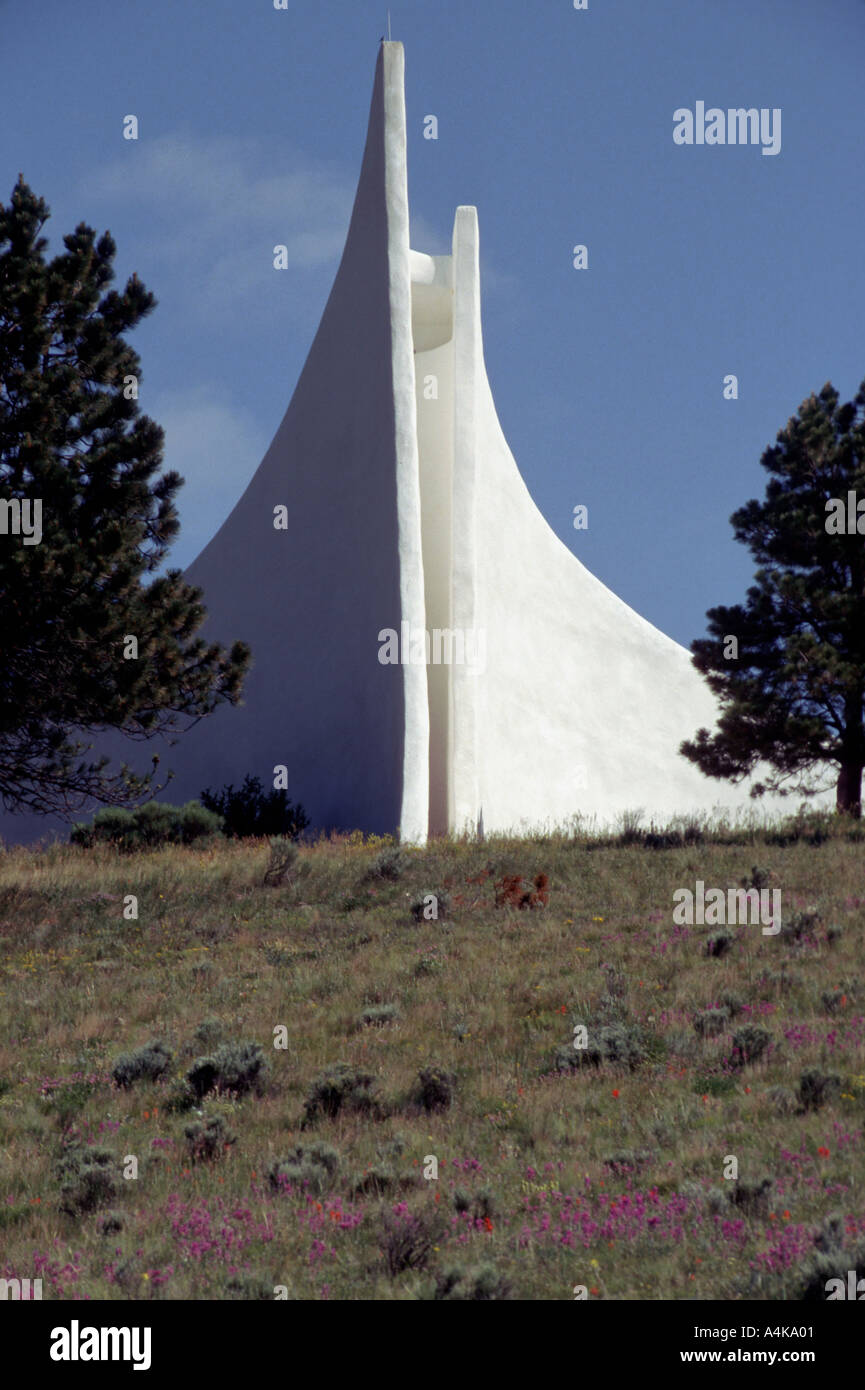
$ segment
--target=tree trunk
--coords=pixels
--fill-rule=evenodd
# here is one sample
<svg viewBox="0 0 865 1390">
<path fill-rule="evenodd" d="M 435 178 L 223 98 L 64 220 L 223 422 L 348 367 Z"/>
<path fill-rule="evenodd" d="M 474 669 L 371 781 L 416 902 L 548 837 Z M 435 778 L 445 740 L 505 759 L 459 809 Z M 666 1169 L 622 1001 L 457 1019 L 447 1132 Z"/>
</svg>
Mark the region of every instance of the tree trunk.
<svg viewBox="0 0 865 1390">
<path fill-rule="evenodd" d="M 861 762 L 843 762 L 841 766 L 837 784 L 836 801 L 836 808 L 839 813 L 846 813 L 858 818 L 861 816 L 861 794 L 863 767 Z"/>
</svg>

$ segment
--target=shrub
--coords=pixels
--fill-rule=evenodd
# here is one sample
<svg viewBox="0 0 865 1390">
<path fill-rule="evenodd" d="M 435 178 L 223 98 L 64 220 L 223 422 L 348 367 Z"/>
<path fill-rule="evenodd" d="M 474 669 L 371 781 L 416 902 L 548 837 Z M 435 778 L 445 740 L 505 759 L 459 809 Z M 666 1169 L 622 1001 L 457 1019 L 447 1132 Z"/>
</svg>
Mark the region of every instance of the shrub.
<svg viewBox="0 0 865 1390">
<path fill-rule="evenodd" d="M 645 1040 L 641 1029 L 636 1025 L 621 1021 L 606 1024 L 596 1029 L 590 1028 L 587 1047 L 580 1049 L 574 1048 L 572 1043 L 557 1050 L 554 1065 L 557 1071 L 576 1070 L 587 1065 L 597 1067 L 605 1063 L 627 1067 L 634 1071 L 646 1058 Z"/>
<path fill-rule="evenodd" d="M 242 1095 L 254 1089 L 258 1095 L 262 1094 L 269 1069 L 260 1045 L 255 1042 L 239 1042 L 220 1045 L 208 1056 L 198 1058 L 186 1074 L 187 1083 L 198 1100 L 212 1090 Z"/>
<path fill-rule="evenodd" d="M 824 991 L 821 996 L 821 1001 L 824 1011 L 829 1014 L 833 1014 L 847 1003 L 857 1001 L 859 994 L 859 988 L 858 981 L 845 981 L 843 984 L 831 990 Z"/>
<path fill-rule="evenodd" d="M 755 1063 L 762 1057 L 771 1041 L 771 1035 L 764 1029 L 756 1025 L 749 1024 L 738 1030 L 733 1034 L 732 1043 L 732 1057 L 734 1066 L 741 1067 Z"/>
<path fill-rule="evenodd" d="M 710 1187 L 706 1195 L 706 1201 L 708 1210 L 711 1215 L 718 1216 L 727 1215 L 729 1211 L 730 1199 L 728 1192 L 716 1185 Z"/>
<path fill-rule="evenodd" d="M 232 1275 L 224 1285 L 224 1297 L 231 1300 L 264 1301 L 272 1301 L 274 1297 L 274 1285 L 263 1276 L 244 1272 Z"/>
<path fill-rule="evenodd" d="M 650 1151 L 643 1149 L 638 1150 L 624 1149 L 616 1152 L 604 1159 L 604 1165 L 617 1176 L 624 1176 L 633 1173 L 650 1160 L 651 1156 Z"/>
<path fill-rule="evenodd" d="M 77 823 L 70 832 L 70 842 L 89 849 L 98 843 L 106 843 L 123 852 L 134 852 L 170 844 L 188 845 L 219 833 L 222 820 L 194 800 L 180 807 L 152 801 L 132 810 L 112 807 L 104 808 L 96 813 L 91 824 Z"/>
<path fill-rule="evenodd" d="M 408 1270 L 422 1270 L 426 1267 L 435 1244 L 440 1234 L 441 1224 L 440 1220 L 425 1213 L 412 1213 L 404 1203 L 399 1203 L 390 1211 L 383 1212 L 381 1219 L 381 1243 L 389 1274 L 393 1277 Z"/>
<path fill-rule="evenodd" d="M 795 913 L 790 919 L 782 923 L 780 934 L 781 940 L 790 944 L 801 944 L 814 942 L 816 933 L 816 929 L 821 920 L 819 912 L 815 909 Z"/>
<path fill-rule="evenodd" d="M 849 1269 L 856 1271 L 857 1279 L 865 1275 L 865 1240 L 860 1239 L 856 1245 L 848 1245 L 844 1221 L 838 1216 L 830 1216 L 825 1219 L 821 1228 L 815 1236 L 815 1251 L 798 1265 L 793 1290 L 787 1293 L 787 1297 L 802 1301 L 826 1301 L 829 1295 L 825 1285 L 831 1279 L 840 1279 L 846 1295 L 848 1283 L 847 1277 Z"/>
<path fill-rule="evenodd" d="M 302 1128 L 306 1127 L 320 1116 L 332 1119 L 344 1109 L 378 1116 L 382 1112 L 378 1096 L 378 1083 L 372 1074 L 360 1070 L 344 1062 L 339 1062 L 322 1073 L 311 1083 L 305 1104 Z"/>
<path fill-rule="evenodd" d="M 120 1055 L 114 1063 L 111 1074 L 115 1084 L 125 1089 L 142 1079 L 152 1082 L 159 1080 L 169 1068 L 173 1056 L 161 1042 L 156 1041 L 132 1052 Z"/>
<path fill-rule="evenodd" d="M 498 1206 L 496 1197 L 490 1186 L 485 1186 L 473 1194 L 461 1188 L 455 1188 L 452 1197 L 454 1208 L 459 1213 L 467 1213 L 475 1220 L 495 1220 L 498 1216 Z"/>
<path fill-rule="evenodd" d="M 722 994 L 719 1002 L 721 1007 L 728 1011 L 731 1018 L 737 1016 L 742 1012 L 744 1005 L 744 1001 L 741 996 L 734 992 L 729 991 Z"/>
<path fill-rule="evenodd" d="M 399 1019 L 400 1015 L 398 1007 L 394 1004 L 384 1004 L 380 1005 L 371 1005 L 364 1009 L 360 1016 L 359 1026 L 384 1026 Z"/>
<path fill-rule="evenodd" d="M 380 879 L 397 882 L 409 864 L 405 855 L 398 847 L 391 847 L 381 851 L 367 871 L 365 878 L 369 880 Z"/>
<path fill-rule="evenodd" d="M 277 886 L 281 885 L 286 875 L 296 862 L 298 855 L 297 846 L 290 840 L 283 837 L 277 837 L 270 840 L 270 857 L 269 864 L 264 876 L 264 883 L 269 886 Z"/>
<path fill-rule="evenodd" d="M 58 1173 L 61 1183 L 61 1211 L 73 1216 L 86 1214 L 113 1201 L 117 1194 L 117 1185 L 114 1173 L 116 1162 L 115 1156 L 108 1150 L 73 1143 L 64 1148 L 58 1166 Z"/>
<path fill-rule="evenodd" d="M 772 1178 L 766 1177 L 758 1181 L 750 1182 L 743 1180 L 738 1180 L 729 1195 L 731 1204 L 742 1209 L 747 1214 L 753 1216 L 768 1215 L 770 1194 L 773 1187 Z"/>
<path fill-rule="evenodd" d="M 85 1107 L 96 1089 L 95 1085 L 85 1080 L 78 1080 L 58 1086 L 41 1098 L 45 1108 L 56 1116 L 61 1130 L 65 1131 L 76 1117 Z"/>
<path fill-rule="evenodd" d="M 819 1110 L 823 1105 L 837 1100 L 841 1092 L 841 1078 L 836 1074 L 825 1074 L 816 1069 L 809 1069 L 800 1074 L 799 1089 L 799 1098 L 802 1109 L 806 1112 Z"/>
<path fill-rule="evenodd" d="M 434 955 L 429 954 L 425 954 L 416 962 L 412 969 L 412 973 L 416 978 L 420 978 L 441 973 L 443 967 L 442 962 L 437 959 Z"/>
<path fill-rule="evenodd" d="M 720 958 L 726 955 L 731 949 L 734 939 L 733 934 L 726 930 L 720 930 L 709 937 L 706 942 L 705 953 L 708 957 Z"/>
<path fill-rule="evenodd" d="M 519 875 L 506 875 L 495 884 L 495 903 L 497 907 L 510 906 L 522 909 L 532 909 L 546 907 L 549 902 L 549 879 L 546 873 L 539 873 L 529 884 Z"/>
<path fill-rule="evenodd" d="M 199 1097 L 185 1078 L 179 1078 L 168 1089 L 163 1103 L 163 1107 L 167 1113 L 183 1114 L 196 1107 Z"/>
<path fill-rule="evenodd" d="M 750 878 L 742 878 L 741 883 L 742 887 L 746 889 L 754 889 L 761 890 L 767 888 L 770 882 L 772 876 L 770 870 L 753 865 L 751 872 Z"/>
<path fill-rule="evenodd" d="M 778 1116 L 788 1116 L 794 1113 L 798 1107 L 797 1095 L 790 1088 L 782 1085 L 778 1085 L 771 1088 L 767 1093 L 767 1099 Z"/>
<path fill-rule="evenodd" d="M 410 911 L 414 920 L 419 923 L 423 921 L 443 921 L 448 918 L 451 908 L 451 897 L 444 889 L 436 892 L 429 892 L 420 895 L 412 901 Z M 431 904 L 429 899 L 434 899 Z"/>
<path fill-rule="evenodd" d="M 212 1162 L 221 1158 L 229 1147 L 236 1142 L 236 1137 L 220 1114 L 196 1121 L 186 1127 L 184 1132 L 191 1162 Z"/>
<path fill-rule="evenodd" d="M 417 1084 L 417 1098 L 420 1105 L 428 1112 L 439 1111 L 449 1108 L 453 1101 L 457 1077 L 436 1063 L 419 1070 Z"/>
<path fill-rule="evenodd" d="M 436 1288 L 434 1296 L 435 1301 L 505 1301 L 512 1298 L 511 1286 L 505 1277 L 498 1274 L 491 1264 L 482 1264 L 468 1270 L 458 1266 L 451 1266 L 436 1277 Z"/>
<path fill-rule="evenodd" d="M 339 1154 L 335 1148 L 318 1140 L 310 1145 L 298 1145 L 288 1157 L 275 1161 L 268 1173 L 268 1182 L 272 1191 L 279 1192 L 289 1186 L 307 1190 L 311 1195 L 319 1195 L 331 1186 L 339 1166 Z"/>
<path fill-rule="evenodd" d="M 285 790 L 272 790 L 265 794 L 260 778 L 247 775 L 239 789 L 230 784 L 217 791 L 206 789 L 201 792 L 200 799 L 204 807 L 220 816 L 223 822 L 223 832 L 227 837 L 239 838 L 281 836 L 295 841 L 310 822 L 301 804 L 294 805 L 289 799 Z"/>
<path fill-rule="evenodd" d="M 209 1018 L 202 1021 L 195 1030 L 195 1040 L 203 1048 L 214 1048 L 222 1042 L 225 1030 L 222 1021 L 216 1018 Z"/>
<path fill-rule="evenodd" d="M 700 1038 L 714 1038 L 725 1031 L 730 1020 L 730 1015 L 727 1008 L 713 1008 L 700 1011 L 694 1018 L 694 1030 Z"/>
</svg>

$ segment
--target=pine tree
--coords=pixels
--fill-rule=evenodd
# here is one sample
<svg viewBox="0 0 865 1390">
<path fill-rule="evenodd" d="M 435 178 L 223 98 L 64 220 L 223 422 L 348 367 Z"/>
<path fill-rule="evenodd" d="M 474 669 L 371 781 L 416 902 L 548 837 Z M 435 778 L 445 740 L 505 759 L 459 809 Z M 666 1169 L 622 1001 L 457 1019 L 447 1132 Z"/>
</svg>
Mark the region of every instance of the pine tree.
<svg viewBox="0 0 865 1390">
<path fill-rule="evenodd" d="M 86 736 L 119 729 L 135 740 L 182 731 L 225 701 L 238 702 L 249 650 L 238 642 L 228 652 L 195 636 L 205 616 L 201 591 L 185 583 L 178 569 L 155 576 L 179 527 L 173 499 L 183 481 L 175 472 L 161 472 L 164 432 L 138 410 L 139 359 L 122 337 L 151 311 L 156 301 L 134 274 L 121 293 L 113 289 L 115 244 L 107 232 L 99 237 L 84 222 L 63 239 L 66 251 L 47 261 L 42 229 L 50 211 L 19 176 L 8 208 L 0 204 L 0 616 L 0 796 L 6 809 L 70 814 L 90 799 L 123 805 L 153 791 L 153 772 L 141 776 L 93 755 Z M 138 659 L 129 659 L 131 637 L 137 639 Z M 41 539 L 34 523 L 41 506 Z"/>
<path fill-rule="evenodd" d="M 710 637 L 692 643 L 693 663 L 720 699 L 722 712 L 715 733 L 702 729 L 679 750 L 711 777 L 739 781 L 763 761 L 772 772 L 754 791 L 813 794 L 820 790 L 820 772 L 837 768 L 836 809 L 859 817 L 865 749 L 862 702 L 865 697 L 865 381 L 853 401 L 839 406 L 839 395 L 829 383 L 806 399 L 760 460 L 770 475 L 764 501 L 751 500 L 731 517 L 736 539 L 747 544 L 759 566 L 744 605 L 712 608 L 707 614 Z"/>
</svg>

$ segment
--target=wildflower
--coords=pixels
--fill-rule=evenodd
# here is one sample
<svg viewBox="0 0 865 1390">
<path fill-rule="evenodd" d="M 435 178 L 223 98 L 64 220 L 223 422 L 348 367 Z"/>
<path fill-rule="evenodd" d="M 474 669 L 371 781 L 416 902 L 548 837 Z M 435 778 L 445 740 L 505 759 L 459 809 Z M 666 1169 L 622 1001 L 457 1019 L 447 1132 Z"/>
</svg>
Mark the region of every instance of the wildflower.
<svg viewBox="0 0 865 1390">
<path fill-rule="evenodd" d="M 618 1098 L 620 1093 L 618 1089 L 616 1089 L 612 1091 L 612 1095 L 614 1098 Z"/>
<path fill-rule="evenodd" d="M 592 1287 L 589 1291 L 591 1295 L 598 1295 L 600 1291 L 597 1287 Z"/>
<path fill-rule="evenodd" d="M 822 1157 L 830 1157 L 830 1151 L 828 1147 L 824 1146 L 819 1146 L 817 1152 Z"/>
<path fill-rule="evenodd" d="M 484 1226 L 487 1231 L 490 1232 L 493 1230 L 493 1224 L 490 1218 L 488 1216 L 484 1218 Z"/>
</svg>

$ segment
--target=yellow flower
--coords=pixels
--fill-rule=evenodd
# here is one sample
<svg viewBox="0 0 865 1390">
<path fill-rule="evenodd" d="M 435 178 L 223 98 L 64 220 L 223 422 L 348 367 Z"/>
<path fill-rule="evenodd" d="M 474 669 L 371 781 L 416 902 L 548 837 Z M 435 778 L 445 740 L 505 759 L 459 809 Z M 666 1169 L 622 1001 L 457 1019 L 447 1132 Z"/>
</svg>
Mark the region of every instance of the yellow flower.
<svg viewBox="0 0 865 1390">
<path fill-rule="evenodd" d="M 599 1266 L 598 1262 L 595 1258 L 590 1261 L 590 1266 L 593 1268 L 598 1268 Z"/>
</svg>

